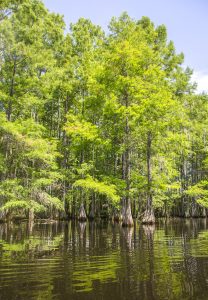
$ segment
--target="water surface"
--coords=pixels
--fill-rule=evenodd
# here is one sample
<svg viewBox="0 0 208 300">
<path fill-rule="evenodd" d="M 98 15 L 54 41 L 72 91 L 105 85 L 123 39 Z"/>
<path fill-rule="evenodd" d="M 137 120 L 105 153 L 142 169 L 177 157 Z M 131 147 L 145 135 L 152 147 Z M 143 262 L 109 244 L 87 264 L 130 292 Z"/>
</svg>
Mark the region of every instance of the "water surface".
<svg viewBox="0 0 208 300">
<path fill-rule="evenodd" d="M 155 226 L 144 226 L 136 224 L 134 228 L 123 228 L 118 224 L 102 222 L 98 223 L 68 223 L 36 224 L 32 227 L 25 223 L 8 225 L 0 224 L 0 300 L 21 299 L 28 300 L 33 299 L 42 300 L 59 299 L 100 300 L 105 299 L 116 300 L 139 299 L 143 300 L 172 299 L 179 299 L 208 300 L 208 222 L 204 219 L 197 220 L 177 220 L 166 223 L 161 221 Z"/>
</svg>

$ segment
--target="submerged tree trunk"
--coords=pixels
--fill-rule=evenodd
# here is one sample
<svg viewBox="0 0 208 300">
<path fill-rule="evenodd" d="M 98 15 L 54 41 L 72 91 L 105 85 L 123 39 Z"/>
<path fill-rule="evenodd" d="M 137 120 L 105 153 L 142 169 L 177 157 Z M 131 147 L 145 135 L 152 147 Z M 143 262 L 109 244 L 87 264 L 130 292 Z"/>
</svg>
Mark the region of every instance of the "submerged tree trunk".
<svg viewBox="0 0 208 300">
<path fill-rule="evenodd" d="M 148 185 L 147 196 L 146 211 L 145 209 L 144 215 L 142 221 L 143 224 L 154 224 L 155 222 L 155 217 L 152 202 L 152 190 L 151 186 L 152 182 L 152 178 L 151 159 L 151 153 L 152 137 L 151 132 L 148 132 L 147 139 L 147 154 L 146 159 L 147 157 L 147 181 Z"/>
<path fill-rule="evenodd" d="M 80 207 L 78 218 L 78 219 L 80 222 L 84 222 L 88 219 L 87 218 L 85 210 L 83 202 Z"/>
</svg>

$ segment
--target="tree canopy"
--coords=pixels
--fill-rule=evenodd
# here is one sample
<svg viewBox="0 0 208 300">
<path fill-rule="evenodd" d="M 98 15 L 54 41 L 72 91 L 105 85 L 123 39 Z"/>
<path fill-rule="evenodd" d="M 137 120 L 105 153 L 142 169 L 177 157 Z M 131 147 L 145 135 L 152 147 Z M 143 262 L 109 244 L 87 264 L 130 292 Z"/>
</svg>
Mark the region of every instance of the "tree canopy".
<svg viewBox="0 0 208 300">
<path fill-rule="evenodd" d="M 118 18 L 113 17 L 109 25 L 109 33 L 105 33 L 100 26 L 94 25 L 90 20 L 81 18 L 65 32 L 66 25 L 60 15 L 49 12 L 41 1 L 37 0 L 17 1 L 1 1 L 0 8 L 0 209 L 4 216 L 32 213 L 45 217 L 75 218 L 79 216 L 80 208 L 85 209 L 90 217 L 112 216 L 123 220 L 123 225 L 132 225 L 132 216 L 143 216 L 143 223 L 151 223 L 155 221 L 155 216 L 206 216 L 208 186 L 207 165 L 208 98 L 206 94 L 197 95 L 195 91 L 196 85 L 191 82 L 192 69 L 182 67 L 184 55 L 176 52 L 173 42 L 168 40 L 166 28 L 163 24 L 156 27 L 147 16 L 138 21 L 124 13 Z"/>
</svg>

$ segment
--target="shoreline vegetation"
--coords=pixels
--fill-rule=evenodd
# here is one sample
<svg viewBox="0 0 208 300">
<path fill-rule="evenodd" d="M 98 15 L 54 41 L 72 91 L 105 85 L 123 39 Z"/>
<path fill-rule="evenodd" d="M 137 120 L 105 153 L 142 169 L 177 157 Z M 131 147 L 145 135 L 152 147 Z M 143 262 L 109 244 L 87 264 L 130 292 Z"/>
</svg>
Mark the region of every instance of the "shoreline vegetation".
<svg viewBox="0 0 208 300">
<path fill-rule="evenodd" d="M 109 24 L 109 33 L 105 33 L 100 26 L 94 25 L 90 20 L 81 18 L 74 24 L 66 25 L 62 16 L 49 12 L 40 0 L 2 0 L 0 4 L 0 221 L 8 221 L 22 217 L 33 223 L 34 219 L 63 220 L 77 219 L 82 222 L 105 218 L 121 222 L 123 226 L 132 227 L 136 218 L 143 224 L 154 224 L 158 218 L 195 218 L 208 216 L 208 96 L 204 93 L 196 95 L 196 84 L 191 81 L 192 69 L 183 67 L 184 57 L 183 53 L 177 54 L 173 42 L 168 40 L 166 27 L 162 25 L 156 27 L 147 16 L 138 20 L 132 19 L 126 12 L 117 18 L 113 17 Z"/>
</svg>

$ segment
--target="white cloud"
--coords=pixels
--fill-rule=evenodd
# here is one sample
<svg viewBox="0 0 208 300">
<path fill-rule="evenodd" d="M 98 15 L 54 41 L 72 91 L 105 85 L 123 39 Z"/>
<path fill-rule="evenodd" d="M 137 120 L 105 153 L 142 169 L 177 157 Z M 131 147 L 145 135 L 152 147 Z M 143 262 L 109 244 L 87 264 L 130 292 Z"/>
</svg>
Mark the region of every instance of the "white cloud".
<svg viewBox="0 0 208 300">
<path fill-rule="evenodd" d="M 200 92 L 204 92 L 208 93 L 208 73 L 200 72 L 194 72 L 192 76 L 192 81 L 197 83 L 197 92 L 202 93 Z"/>
</svg>

